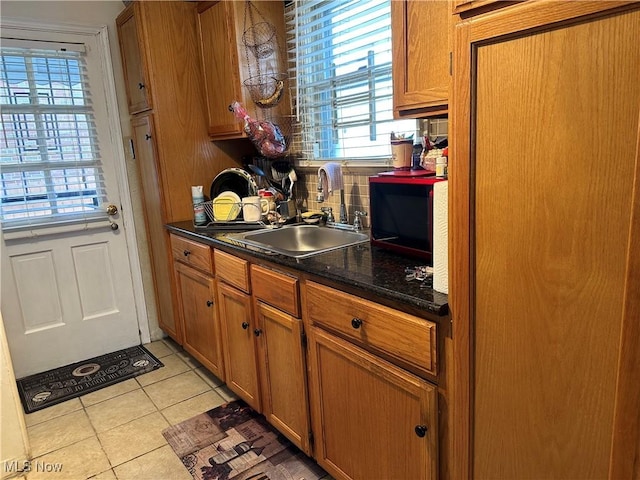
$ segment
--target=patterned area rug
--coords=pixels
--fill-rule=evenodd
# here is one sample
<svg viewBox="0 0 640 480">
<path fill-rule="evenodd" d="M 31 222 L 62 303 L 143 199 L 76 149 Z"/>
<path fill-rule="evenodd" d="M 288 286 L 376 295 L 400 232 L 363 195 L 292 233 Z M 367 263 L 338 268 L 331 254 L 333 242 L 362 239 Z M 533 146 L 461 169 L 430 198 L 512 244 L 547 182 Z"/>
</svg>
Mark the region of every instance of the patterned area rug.
<svg viewBox="0 0 640 480">
<path fill-rule="evenodd" d="M 164 430 L 163 435 L 195 480 L 318 480 L 328 475 L 316 463 L 293 445 L 283 436 L 269 425 L 264 418 L 241 401 L 235 401 L 223 405 Z"/>
<path fill-rule="evenodd" d="M 165 366 L 143 346 L 132 347 L 26 377 L 17 380 L 18 390 L 25 412 L 30 413 L 103 388 Z"/>
</svg>

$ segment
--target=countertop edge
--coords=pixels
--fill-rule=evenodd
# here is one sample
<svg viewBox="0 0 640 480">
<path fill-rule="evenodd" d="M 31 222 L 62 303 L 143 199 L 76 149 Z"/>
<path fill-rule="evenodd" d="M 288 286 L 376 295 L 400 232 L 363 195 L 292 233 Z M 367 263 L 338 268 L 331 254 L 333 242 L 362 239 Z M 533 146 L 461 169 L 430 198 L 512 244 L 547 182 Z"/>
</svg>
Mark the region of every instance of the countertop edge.
<svg viewBox="0 0 640 480">
<path fill-rule="evenodd" d="M 399 302 L 438 317 L 445 317 L 449 314 L 448 303 L 437 303 L 398 291 L 386 288 L 337 273 L 329 269 L 313 268 L 302 260 L 300 261 L 279 255 L 273 255 L 251 250 L 239 245 L 235 245 L 228 240 L 223 240 L 224 236 L 231 232 L 198 232 L 194 227 L 190 227 L 188 222 L 166 224 L 165 228 L 169 231 L 188 238 L 216 247 L 233 252 L 241 253 L 261 260 L 280 265 L 333 282 L 365 291 L 392 301 Z M 217 238 L 218 234 L 222 238 Z M 439 294 L 445 296 L 447 294 Z"/>
</svg>

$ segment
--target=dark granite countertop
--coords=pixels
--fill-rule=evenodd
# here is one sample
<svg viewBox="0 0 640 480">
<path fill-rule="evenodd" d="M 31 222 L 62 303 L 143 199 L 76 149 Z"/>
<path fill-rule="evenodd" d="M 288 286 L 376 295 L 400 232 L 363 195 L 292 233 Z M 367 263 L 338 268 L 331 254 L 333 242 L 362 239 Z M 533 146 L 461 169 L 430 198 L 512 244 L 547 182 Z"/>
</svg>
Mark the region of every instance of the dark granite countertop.
<svg viewBox="0 0 640 480">
<path fill-rule="evenodd" d="M 216 231 L 209 229 L 197 228 L 189 221 L 167 224 L 167 230 L 213 246 L 224 246 L 226 250 L 240 252 L 332 281 L 361 289 L 371 294 L 410 306 L 438 316 L 445 316 L 448 312 L 448 295 L 432 290 L 431 284 L 422 286 L 420 281 L 406 281 L 404 272 L 406 267 L 412 267 L 425 264 L 422 260 L 404 256 L 371 245 L 367 243 L 333 251 L 303 259 L 297 259 L 250 249 L 233 240 L 229 231 Z"/>
</svg>

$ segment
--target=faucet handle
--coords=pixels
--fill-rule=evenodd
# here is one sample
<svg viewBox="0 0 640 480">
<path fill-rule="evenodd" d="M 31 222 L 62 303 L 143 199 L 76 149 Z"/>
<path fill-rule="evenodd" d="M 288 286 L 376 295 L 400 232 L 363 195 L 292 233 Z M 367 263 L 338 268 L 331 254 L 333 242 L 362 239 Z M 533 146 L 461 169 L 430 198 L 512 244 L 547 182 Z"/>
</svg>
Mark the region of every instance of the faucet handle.
<svg viewBox="0 0 640 480">
<path fill-rule="evenodd" d="M 329 222 L 334 222 L 334 218 L 332 210 L 332 207 L 321 207 L 321 209 L 320 209 L 322 212 L 327 214 L 327 218 L 326 221 Z"/>
<path fill-rule="evenodd" d="M 354 221 L 353 225 L 355 230 L 361 230 L 362 228 L 362 224 L 361 217 L 363 216 L 367 216 L 367 212 L 363 211 L 354 211 Z"/>
</svg>

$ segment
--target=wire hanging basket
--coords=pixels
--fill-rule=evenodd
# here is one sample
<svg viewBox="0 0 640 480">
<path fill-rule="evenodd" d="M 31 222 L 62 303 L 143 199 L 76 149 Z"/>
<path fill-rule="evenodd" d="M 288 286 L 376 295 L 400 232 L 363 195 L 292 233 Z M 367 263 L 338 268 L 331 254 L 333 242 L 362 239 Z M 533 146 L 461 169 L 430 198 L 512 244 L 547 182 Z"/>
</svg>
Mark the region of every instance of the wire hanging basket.
<svg viewBox="0 0 640 480">
<path fill-rule="evenodd" d="M 248 90 L 252 100 L 259 108 L 271 108 L 277 105 L 280 101 L 283 95 L 285 88 L 285 82 L 288 76 L 283 73 L 272 73 L 253 76 L 247 79 L 243 83 Z"/>
<path fill-rule="evenodd" d="M 275 25 L 265 22 L 259 22 L 244 31 L 242 38 L 244 46 L 253 53 L 256 58 L 261 59 L 271 56 L 277 50 L 276 33 Z"/>
</svg>

